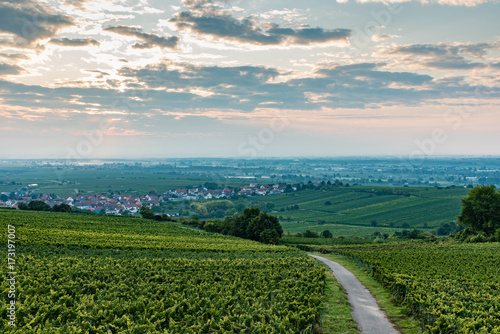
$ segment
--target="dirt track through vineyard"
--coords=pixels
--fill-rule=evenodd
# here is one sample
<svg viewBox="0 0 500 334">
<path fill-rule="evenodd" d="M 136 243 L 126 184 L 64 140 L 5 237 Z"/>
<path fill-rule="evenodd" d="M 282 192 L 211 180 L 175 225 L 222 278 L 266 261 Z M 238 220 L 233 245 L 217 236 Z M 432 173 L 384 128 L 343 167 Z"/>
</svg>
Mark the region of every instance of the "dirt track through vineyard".
<svg viewBox="0 0 500 334">
<path fill-rule="evenodd" d="M 347 292 L 347 296 L 352 308 L 351 313 L 359 328 L 362 334 L 388 334 L 399 333 L 388 320 L 385 313 L 379 308 L 374 298 L 366 287 L 347 269 L 338 263 L 330 260 L 323 257 L 309 254 L 312 257 L 326 264 L 333 272 L 339 282 Z"/>
</svg>

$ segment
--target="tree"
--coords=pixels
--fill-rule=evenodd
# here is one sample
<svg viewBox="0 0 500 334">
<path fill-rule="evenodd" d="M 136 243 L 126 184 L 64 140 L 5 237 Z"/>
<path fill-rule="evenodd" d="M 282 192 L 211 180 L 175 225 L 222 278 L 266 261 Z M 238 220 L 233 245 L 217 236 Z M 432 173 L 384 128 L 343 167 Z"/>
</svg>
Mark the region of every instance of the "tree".
<svg viewBox="0 0 500 334">
<path fill-rule="evenodd" d="M 162 211 L 162 210 L 161 206 L 152 206 L 151 209 L 154 213 L 161 213 Z"/>
<path fill-rule="evenodd" d="M 155 214 L 152 210 L 145 206 L 142 206 L 140 210 L 140 215 L 141 213 L 142 218 L 147 219 L 153 219 L 155 218 Z"/>
<path fill-rule="evenodd" d="M 437 231 L 437 234 L 440 236 L 442 236 L 450 234 L 451 230 L 451 226 L 449 224 L 445 223 L 441 223 Z"/>
<path fill-rule="evenodd" d="M 38 200 L 33 200 L 28 204 L 28 208 L 29 210 L 40 211 L 50 211 L 51 209 L 50 205 L 49 205 L 42 201 Z"/>
<path fill-rule="evenodd" d="M 261 238 L 261 233 L 265 230 L 274 230 L 278 236 L 278 240 L 283 234 L 283 230 L 281 226 L 277 217 L 271 215 L 264 212 L 260 212 L 258 216 L 255 217 L 250 220 L 247 226 L 247 234 L 248 238 L 254 240 L 264 242 Z M 265 236 L 268 237 L 269 233 Z"/>
<path fill-rule="evenodd" d="M 210 231 L 216 231 L 222 233 L 266 243 L 278 244 L 279 239 L 283 234 L 283 230 L 279 222 L 278 218 L 260 210 L 259 208 L 246 208 L 241 215 L 233 217 L 228 216 L 223 221 L 217 220 L 207 223 L 206 228 Z M 273 230 L 276 232 L 267 231 L 263 233 L 266 230 Z"/>
<path fill-rule="evenodd" d="M 242 203 L 237 203 L 235 207 L 236 211 L 239 212 L 243 212 L 244 208 L 245 210 L 245 205 Z"/>
<path fill-rule="evenodd" d="M 209 232 L 221 233 L 223 230 L 224 226 L 223 221 L 222 221 L 218 219 L 214 219 L 216 220 L 211 220 L 206 223 L 205 222 L 204 229 Z"/>
<path fill-rule="evenodd" d="M 310 238 L 319 238 L 319 237 L 318 233 L 315 232 L 310 230 L 306 230 L 303 234 L 303 237 Z"/>
<path fill-rule="evenodd" d="M 29 208 L 27 204 L 25 203 L 19 203 L 18 205 L 18 209 L 21 210 L 29 210 Z"/>
<path fill-rule="evenodd" d="M 462 210 L 460 215 L 457 220 L 471 231 L 475 233 L 484 232 L 488 237 L 494 235 L 496 230 L 500 228 L 500 193 L 493 185 L 487 186 L 482 184 L 481 186 L 477 186 L 470 190 L 467 197 L 461 200 L 462 202 Z"/>
<path fill-rule="evenodd" d="M 204 185 L 204 187 L 208 190 L 215 190 L 219 188 L 217 187 L 219 187 L 217 183 L 213 182 L 206 182 Z"/>
<path fill-rule="evenodd" d="M 330 230 L 323 230 L 325 231 L 321 232 L 321 237 L 326 238 L 332 238 L 333 236 L 333 235 Z"/>
<path fill-rule="evenodd" d="M 259 238 L 261 242 L 268 244 L 273 244 L 275 245 L 279 243 L 280 236 L 279 236 L 278 232 L 274 229 L 264 229 L 260 234 Z"/>
<path fill-rule="evenodd" d="M 73 211 L 70 205 L 62 203 L 61 204 L 57 204 L 53 206 L 52 211 L 57 212 L 71 212 Z"/>
<path fill-rule="evenodd" d="M 316 224 L 321 225 L 326 224 L 326 222 L 324 218 L 319 217 L 319 219 L 318 217 L 315 221 Z"/>
<path fill-rule="evenodd" d="M 274 209 L 275 205 L 274 203 L 270 202 L 266 202 L 266 210 L 268 211 L 272 211 Z"/>
<path fill-rule="evenodd" d="M 150 195 L 152 195 L 157 196 L 158 194 L 156 190 L 154 189 L 150 189 L 148 193 Z"/>
<path fill-rule="evenodd" d="M 410 239 L 421 239 L 425 238 L 425 237 L 422 232 L 422 231 L 415 228 L 414 229 L 410 231 L 407 233 L 407 237 Z"/>
<path fill-rule="evenodd" d="M 7 195 L 3 194 L 0 195 L 0 200 L 4 202 L 7 201 L 8 201 L 9 197 Z"/>
</svg>

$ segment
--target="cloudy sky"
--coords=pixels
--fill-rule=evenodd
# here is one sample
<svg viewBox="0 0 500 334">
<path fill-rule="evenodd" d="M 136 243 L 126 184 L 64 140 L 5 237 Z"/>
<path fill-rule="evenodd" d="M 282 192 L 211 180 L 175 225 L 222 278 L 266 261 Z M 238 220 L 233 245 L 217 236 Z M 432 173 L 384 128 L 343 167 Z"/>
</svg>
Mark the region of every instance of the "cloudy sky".
<svg viewBox="0 0 500 334">
<path fill-rule="evenodd" d="M 323 0 L 302 1 L 230 0 L 0 0 L 0 158 L 209 157 L 321 156 L 372 155 L 500 155 L 500 4 L 498 0 Z"/>
</svg>

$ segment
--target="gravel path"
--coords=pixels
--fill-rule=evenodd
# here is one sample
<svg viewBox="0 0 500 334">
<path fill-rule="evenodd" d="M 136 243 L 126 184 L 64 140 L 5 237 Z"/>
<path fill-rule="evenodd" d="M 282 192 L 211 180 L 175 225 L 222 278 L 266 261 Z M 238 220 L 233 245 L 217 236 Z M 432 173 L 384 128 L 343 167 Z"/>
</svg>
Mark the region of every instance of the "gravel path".
<svg viewBox="0 0 500 334">
<path fill-rule="evenodd" d="M 347 292 L 348 299 L 352 308 L 352 315 L 358 326 L 362 334 L 391 334 L 399 333 L 388 320 L 384 312 L 380 310 L 374 298 L 366 287 L 347 269 L 338 263 L 330 260 L 323 257 L 309 254 L 309 256 L 321 261 L 330 267 L 333 273 L 339 282 Z"/>
</svg>

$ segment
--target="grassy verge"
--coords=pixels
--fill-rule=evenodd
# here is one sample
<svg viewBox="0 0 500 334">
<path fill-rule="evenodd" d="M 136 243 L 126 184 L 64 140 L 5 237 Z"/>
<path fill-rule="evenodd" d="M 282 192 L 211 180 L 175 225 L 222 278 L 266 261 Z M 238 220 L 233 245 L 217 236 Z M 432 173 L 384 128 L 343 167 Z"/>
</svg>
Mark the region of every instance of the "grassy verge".
<svg viewBox="0 0 500 334">
<path fill-rule="evenodd" d="M 381 310 L 385 312 L 390 322 L 393 323 L 400 332 L 406 334 L 418 334 L 423 333 L 419 326 L 419 322 L 413 318 L 407 315 L 404 305 L 393 304 L 390 292 L 386 289 L 362 268 L 349 260 L 344 259 L 336 255 L 330 254 L 313 253 L 316 255 L 322 256 L 339 263 L 352 272 L 360 281 L 372 294 L 375 298 Z"/>
<path fill-rule="evenodd" d="M 317 262 L 326 268 L 327 268 L 326 274 L 327 278 L 324 292 L 325 298 L 324 306 L 326 307 L 322 318 L 321 328 L 316 327 L 315 333 L 330 333 L 349 334 L 360 333 L 356 323 L 351 314 L 351 308 L 344 289 L 336 279 L 331 270 L 321 262 Z"/>
</svg>

